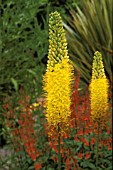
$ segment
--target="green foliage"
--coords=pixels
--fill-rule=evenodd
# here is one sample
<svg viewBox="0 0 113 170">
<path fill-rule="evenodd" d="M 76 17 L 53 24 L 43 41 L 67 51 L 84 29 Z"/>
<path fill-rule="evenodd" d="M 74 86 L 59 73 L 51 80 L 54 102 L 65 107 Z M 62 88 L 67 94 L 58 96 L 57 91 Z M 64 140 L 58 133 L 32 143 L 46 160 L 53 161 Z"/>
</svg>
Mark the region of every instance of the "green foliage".
<svg viewBox="0 0 113 170">
<path fill-rule="evenodd" d="M 77 4 L 76 7 L 70 7 L 67 3 L 67 8 L 70 9 L 70 17 L 66 17 L 67 23 L 66 25 L 64 22 L 64 26 L 66 30 L 66 33 L 69 47 L 70 57 L 72 58 L 75 68 L 80 71 L 81 75 L 85 82 L 89 83 L 89 81 L 91 78 L 91 72 L 93 56 L 95 51 L 99 51 L 102 53 L 105 67 L 105 70 L 108 78 L 112 81 L 112 69 L 113 65 L 112 58 L 113 54 L 112 47 L 112 1 L 110 0 L 94 0 L 90 1 L 90 0 L 85 1 L 81 0 L 80 3 L 80 8 Z"/>
<path fill-rule="evenodd" d="M 0 4 L 1 8 L 1 14 L 0 47 L 0 66 L 1 64 L 0 71 L 0 96 L 2 97 L 8 94 L 12 95 L 14 91 L 18 91 L 21 84 L 25 88 L 31 89 L 34 88 L 33 79 L 37 80 L 35 85 L 41 95 L 42 83 L 42 75 L 45 70 L 45 66 L 47 58 L 48 44 L 48 17 L 50 12 L 53 11 L 58 10 L 62 15 L 66 15 L 66 10 L 65 6 L 68 0 L 64 1 L 55 1 L 41 0 L 37 0 L 29 1 L 31 0 L 19 1 L 5 0 Z M 77 3 L 79 1 L 73 1 L 73 0 L 69 2 L 73 2 L 72 5 Z M 37 74 L 32 74 L 32 71 L 36 73 Z"/>
<path fill-rule="evenodd" d="M 28 69 L 32 71 L 36 66 L 40 71 L 36 72 L 37 76 L 37 78 L 43 75 L 41 75 L 44 71 L 44 58 L 47 54 L 48 44 L 47 37 L 48 39 L 48 30 L 46 21 L 41 16 L 41 8 L 45 1 L 44 0 L 38 1 L 33 0 L 33 1 L 28 0 L 24 1 L 20 0 L 21 1 L 17 1 L 7 0 L 9 1 L 4 1 L 1 5 L 1 18 L 2 26 L 0 32 L 2 43 L 1 41 L 0 52 L 0 86 L 0 96 L 8 95 L 6 94 L 8 93 L 12 93 L 12 89 L 16 88 L 17 91 L 19 85 L 27 86 L 27 85 L 31 87 L 33 83 L 32 82 L 34 78 L 32 74 L 28 70 Z M 46 12 L 46 8 L 42 10 L 44 11 L 45 10 Z M 39 23 L 39 17 L 41 21 Z M 39 64 L 42 63 L 42 65 Z"/>
</svg>

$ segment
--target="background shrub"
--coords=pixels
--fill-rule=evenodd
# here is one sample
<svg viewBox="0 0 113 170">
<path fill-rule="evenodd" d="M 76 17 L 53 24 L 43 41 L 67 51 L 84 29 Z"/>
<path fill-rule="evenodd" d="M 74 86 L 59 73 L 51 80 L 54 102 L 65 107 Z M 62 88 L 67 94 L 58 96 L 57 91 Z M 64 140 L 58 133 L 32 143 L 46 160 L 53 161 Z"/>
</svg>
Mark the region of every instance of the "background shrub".
<svg viewBox="0 0 113 170">
<path fill-rule="evenodd" d="M 0 96 L 4 96 L 8 94 L 11 94 L 14 86 L 17 90 L 17 85 L 30 86 L 30 89 L 33 83 L 33 78 L 37 76 L 37 84 L 42 85 L 39 82 L 40 77 L 44 70 L 44 63 L 43 59 L 47 54 L 48 43 L 47 42 L 48 32 L 47 23 L 45 22 L 46 18 L 45 19 L 40 16 L 41 10 L 41 6 L 42 6 L 44 1 L 25 1 L 19 0 L 21 1 L 13 1 L 9 0 L 7 1 L 3 1 L 2 5 L 1 6 L 1 16 L 2 22 L 1 37 L 2 43 L 1 41 L 1 45 L 0 66 L 1 64 L 0 73 L 1 77 L 0 78 Z M 33 73 L 34 69 L 35 69 L 35 71 L 36 75 Z M 43 11 L 46 10 L 47 9 L 43 9 Z M 39 14 L 39 18 L 37 16 Z M 37 69 L 34 68 L 37 67 Z M 39 19 L 40 18 L 41 22 Z"/>
<path fill-rule="evenodd" d="M 89 1 L 91 0 L 83 1 L 82 0 L 78 2 L 80 2 L 80 6 L 76 5 L 78 6 L 73 7 L 67 4 L 68 9 L 70 12 L 70 16 L 66 17 L 67 22 L 64 26 L 66 30 L 66 33 L 70 52 L 70 56 L 76 69 L 80 69 L 79 70 L 83 79 L 85 83 L 89 83 L 91 76 L 91 71 L 93 56 L 94 52 L 98 50 L 102 53 L 105 67 L 106 74 L 110 81 L 112 81 L 112 72 L 113 62 L 112 58 L 113 54 L 112 45 L 112 1 L 110 0 L 95 0 Z"/>
</svg>

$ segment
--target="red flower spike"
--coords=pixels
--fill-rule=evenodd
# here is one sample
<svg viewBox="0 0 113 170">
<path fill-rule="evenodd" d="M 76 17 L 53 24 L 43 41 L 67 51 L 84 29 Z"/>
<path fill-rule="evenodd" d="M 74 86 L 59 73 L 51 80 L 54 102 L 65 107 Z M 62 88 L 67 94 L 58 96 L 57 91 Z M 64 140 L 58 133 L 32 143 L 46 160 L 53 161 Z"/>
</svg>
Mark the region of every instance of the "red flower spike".
<svg viewBox="0 0 113 170">
<path fill-rule="evenodd" d="M 96 141 L 97 140 L 93 137 L 91 140 L 91 144 L 94 145 Z"/>
<path fill-rule="evenodd" d="M 34 165 L 35 169 L 35 170 L 39 170 L 43 167 L 42 166 L 41 164 L 36 162 Z"/>
<path fill-rule="evenodd" d="M 89 159 L 91 156 L 91 154 L 90 153 L 86 153 L 85 155 L 85 159 Z"/>
<path fill-rule="evenodd" d="M 81 160 L 83 158 L 84 154 L 82 153 L 78 153 L 77 155 Z"/>
<path fill-rule="evenodd" d="M 75 134 L 74 139 L 77 141 L 75 142 L 80 142 L 80 141 L 76 135 Z"/>
</svg>

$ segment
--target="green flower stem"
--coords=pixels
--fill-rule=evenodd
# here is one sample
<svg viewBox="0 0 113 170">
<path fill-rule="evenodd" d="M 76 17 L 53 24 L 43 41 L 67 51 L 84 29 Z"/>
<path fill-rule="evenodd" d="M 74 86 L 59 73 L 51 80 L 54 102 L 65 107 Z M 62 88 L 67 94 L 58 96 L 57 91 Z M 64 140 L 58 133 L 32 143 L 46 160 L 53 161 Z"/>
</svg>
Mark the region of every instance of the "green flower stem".
<svg viewBox="0 0 113 170">
<path fill-rule="evenodd" d="M 58 170 L 61 170 L 61 159 L 60 146 L 60 134 L 59 131 L 60 133 L 60 128 L 58 124 Z"/>
<path fill-rule="evenodd" d="M 99 150 L 99 136 L 100 134 L 99 131 L 100 133 L 99 129 L 100 127 L 98 123 L 98 129 L 97 136 L 97 140 L 96 153 L 96 170 L 98 170 L 98 165 L 99 153 L 98 154 Z"/>
</svg>

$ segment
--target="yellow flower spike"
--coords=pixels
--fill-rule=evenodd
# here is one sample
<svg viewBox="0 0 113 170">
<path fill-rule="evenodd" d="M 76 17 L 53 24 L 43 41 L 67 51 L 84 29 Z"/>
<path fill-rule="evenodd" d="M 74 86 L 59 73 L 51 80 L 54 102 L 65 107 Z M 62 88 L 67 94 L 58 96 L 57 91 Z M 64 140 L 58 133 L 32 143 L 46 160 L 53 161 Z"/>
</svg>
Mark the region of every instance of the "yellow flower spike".
<svg viewBox="0 0 113 170">
<path fill-rule="evenodd" d="M 102 57 L 101 53 L 97 51 L 96 53 L 95 51 L 94 57 L 92 71 L 92 78 L 91 83 L 89 87 L 90 91 L 91 108 L 91 112 L 92 120 L 95 122 L 99 123 L 101 125 L 105 125 L 103 124 L 107 121 L 106 120 L 108 109 L 108 90 L 109 86 L 108 81 L 105 74 L 104 70 L 104 66 L 102 61 Z"/>
<path fill-rule="evenodd" d="M 50 126 L 52 125 L 56 127 L 57 129 L 58 124 L 64 127 L 60 130 L 62 130 L 68 127 L 69 125 L 69 121 L 71 112 L 70 108 L 71 100 L 70 95 L 71 97 L 71 86 L 73 74 L 71 64 L 70 66 L 67 59 L 63 59 L 61 63 L 57 63 L 54 67 L 52 72 L 48 71 L 45 75 L 43 80 L 44 82 L 44 86 L 43 88 L 46 93 L 46 98 L 45 105 L 47 109 L 46 112 L 46 116 L 48 123 Z"/>
<path fill-rule="evenodd" d="M 49 38 L 50 38 L 49 42 L 51 42 L 52 46 L 49 46 L 48 59 L 47 70 L 43 78 L 43 89 L 45 93 L 45 100 L 46 114 L 46 118 L 50 127 L 55 127 L 58 131 L 58 127 L 60 127 L 60 132 L 61 134 L 65 133 L 69 126 L 69 122 L 71 114 L 70 106 L 71 104 L 71 89 L 73 78 L 73 68 L 72 64 L 69 59 L 67 48 L 67 42 L 66 44 L 65 34 L 63 29 L 62 22 L 59 12 L 55 12 L 50 14 L 50 22 L 49 20 L 50 26 L 50 31 L 49 29 L 50 34 Z M 54 56 L 53 57 L 52 52 L 54 52 Z"/>
</svg>

